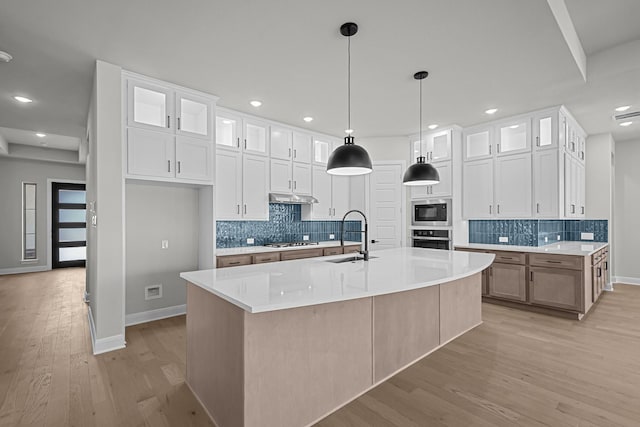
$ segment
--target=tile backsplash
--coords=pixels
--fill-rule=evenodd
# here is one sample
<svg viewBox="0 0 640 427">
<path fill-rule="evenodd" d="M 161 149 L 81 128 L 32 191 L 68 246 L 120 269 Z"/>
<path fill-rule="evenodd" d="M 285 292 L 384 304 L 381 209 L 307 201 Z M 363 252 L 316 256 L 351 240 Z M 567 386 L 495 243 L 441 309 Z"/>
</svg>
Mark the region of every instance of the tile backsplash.
<svg viewBox="0 0 640 427">
<path fill-rule="evenodd" d="M 608 242 L 608 220 L 469 220 L 469 243 L 498 244 L 528 246 L 543 246 L 559 240 L 570 241 L 582 241 L 580 233 L 593 233 L 594 239 L 588 241 Z"/>
<path fill-rule="evenodd" d="M 334 234 L 335 240 L 340 240 L 340 221 L 301 221 L 301 206 L 290 204 L 269 204 L 269 221 L 216 221 L 216 244 L 218 248 L 225 248 L 247 246 L 259 246 L 268 243 L 302 241 L 304 235 L 309 235 L 309 241 L 330 241 L 330 234 Z M 361 220 L 348 220 L 345 224 L 345 240 L 354 241 L 361 241 L 361 234 L 353 232 L 361 230 Z M 246 244 L 249 237 L 254 239 L 254 245 Z"/>
</svg>

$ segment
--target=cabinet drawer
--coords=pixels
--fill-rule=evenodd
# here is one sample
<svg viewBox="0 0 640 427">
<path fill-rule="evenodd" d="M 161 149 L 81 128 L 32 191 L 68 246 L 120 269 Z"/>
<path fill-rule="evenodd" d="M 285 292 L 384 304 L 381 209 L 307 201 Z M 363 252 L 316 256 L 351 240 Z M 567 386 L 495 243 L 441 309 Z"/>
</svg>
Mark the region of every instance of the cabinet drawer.
<svg viewBox="0 0 640 427">
<path fill-rule="evenodd" d="M 583 257 L 579 256 L 546 254 L 539 254 L 530 254 L 529 260 L 529 264 L 533 266 L 555 267 L 560 268 L 566 268 L 578 270 L 582 270 L 583 266 Z"/>
<path fill-rule="evenodd" d="M 281 253 L 281 261 L 300 259 L 323 256 L 323 251 L 322 247 L 317 249 L 313 249 L 297 250 L 286 251 Z"/>
<path fill-rule="evenodd" d="M 518 264 L 522 265 L 526 264 L 526 253 L 510 252 L 499 252 L 495 251 L 495 258 L 494 262 L 503 263 L 514 264 Z"/>
<path fill-rule="evenodd" d="M 323 251 L 323 255 L 326 256 L 336 255 L 343 254 L 343 248 L 341 247 L 333 247 L 331 248 L 325 248 Z"/>
<path fill-rule="evenodd" d="M 345 254 L 354 253 L 359 253 L 361 249 L 361 245 L 348 245 L 350 246 L 345 246 L 344 249 L 343 253 Z"/>
<path fill-rule="evenodd" d="M 280 252 L 277 252 L 273 253 L 267 253 L 255 254 L 253 257 L 253 263 L 256 264 L 275 262 L 277 262 L 281 260 Z"/>
<path fill-rule="evenodd" d="M 232 256 L 225 256 L 217 257 L 217 268 L 233 267 L 234 266 L 248 265 L 252 264 L 252 255 L 234 255 Z"/>
</svg>

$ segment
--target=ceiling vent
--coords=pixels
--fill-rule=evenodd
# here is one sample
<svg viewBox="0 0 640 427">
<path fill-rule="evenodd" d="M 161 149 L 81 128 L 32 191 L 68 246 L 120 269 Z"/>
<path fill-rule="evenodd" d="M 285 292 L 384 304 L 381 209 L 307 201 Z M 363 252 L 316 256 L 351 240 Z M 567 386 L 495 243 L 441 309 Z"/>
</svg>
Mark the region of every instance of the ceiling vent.
<svg viewBox="0 0 640 427">
<path fill-rule="evenodd" d="M 624 114 L 615 115 L 612 117 L 616 120 L 625 120 L 640 116 L 640 111 L 635 111 L 637 112 L 624 113 Z"/>
</svg>

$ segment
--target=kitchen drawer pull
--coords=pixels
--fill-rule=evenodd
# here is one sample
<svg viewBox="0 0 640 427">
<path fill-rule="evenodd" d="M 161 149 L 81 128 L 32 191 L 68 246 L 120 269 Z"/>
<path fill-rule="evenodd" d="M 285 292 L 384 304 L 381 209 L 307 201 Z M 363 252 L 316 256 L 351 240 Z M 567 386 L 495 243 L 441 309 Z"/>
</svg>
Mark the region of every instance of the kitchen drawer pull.
<svg viewBox="0 0 640 427">
<path fill-rule="evenodd" d="M 229 262 L 228 265 L 236 265 L 240 264 L 240 261 L 236 261 L 232 262 Z"/>
<path fill-rule="evenodd" d="M 560 264 L 562 263 L 561 261 L 547 260 L 545 261 L 548 263 L 556 264 Z"/>
<path fill-rule="evenodd" d="M 512 257 L 501 256 L 498 258 L 504 259 L 506 259 L 511 260 L 515 258 Z"/>
<path fill-rule="evenodd" d="M 602 270 L 599 266 L 597 269 L 597 276 L 598 278 L 602 276 Z"/>
</svg>

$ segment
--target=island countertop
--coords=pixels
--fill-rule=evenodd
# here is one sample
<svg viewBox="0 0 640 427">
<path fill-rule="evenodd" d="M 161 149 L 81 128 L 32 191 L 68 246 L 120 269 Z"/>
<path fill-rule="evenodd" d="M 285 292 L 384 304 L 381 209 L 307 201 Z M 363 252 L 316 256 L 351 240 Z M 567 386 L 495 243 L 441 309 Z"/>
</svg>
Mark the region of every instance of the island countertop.
<svg viewBox="0 0 640 427">
<path fill-rule="evenodd" d="M 341 263 L 330 262 L 350 255 L 341 255 L 219 269 L 205 270 L 181 273 L 180 277 L 251 313 L 266 312 L 355 299 L 399 292 L 441 284 L 470 276 L 487 268 L 493 261 L 495 255 L 489 254 L 405 247 L 372 252 L 370 260 Z"/>
</svg>

